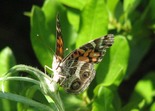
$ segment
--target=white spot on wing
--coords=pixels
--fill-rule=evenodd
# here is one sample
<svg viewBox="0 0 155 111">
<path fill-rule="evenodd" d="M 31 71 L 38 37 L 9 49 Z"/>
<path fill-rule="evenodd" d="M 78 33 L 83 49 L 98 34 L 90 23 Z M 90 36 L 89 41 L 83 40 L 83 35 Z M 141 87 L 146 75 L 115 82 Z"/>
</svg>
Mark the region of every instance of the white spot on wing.
<svg viewBox="0 0 155 111">
<path fill-rule="evenodd" d="M 91 44 L 95 49 L 96 45 L 93 41 L 89 43 Z"/>
</svg>

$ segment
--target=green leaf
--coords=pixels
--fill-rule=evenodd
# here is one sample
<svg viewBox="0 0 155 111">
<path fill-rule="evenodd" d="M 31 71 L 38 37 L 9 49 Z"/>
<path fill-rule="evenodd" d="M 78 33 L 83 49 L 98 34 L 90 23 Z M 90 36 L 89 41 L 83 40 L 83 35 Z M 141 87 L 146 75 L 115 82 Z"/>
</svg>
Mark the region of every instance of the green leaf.
<svg viewBox="0 0 155 111">
<path fill-rule="evenodd" d="M 42 10 L 38 7 L 34 6 L 32 9 L 31 24 L 31 38 L 32 46 L 35 52 L 38 59 L 42 65 L 43 66 L 47 65 L 50 66 L 51 66 L 52 63 L 51 59 L 52 61 L 52 56 L 49 46 L 51 46 L 51 44 L 54 48 L 54 44 L 53 42 L 55 41 L 51 40 L 54 38 L 54 34 L 53 36 L 52 34 L 48 29 L 46 23 L 45 25 L 46 20 L 45 22 L 45 16 Z"/>
<path fill-rule="evenodd" d="M 43 5 L 42 8 L 42 10 L 45 16 L 46 20 L 46 24 L 52 33 L 55 34 L 55 30 L 56 32 L 55 27 L 56 16 L 59 12 L 60 14 L 61 9 L 62 11 L 61 7 L 62 7 L 60 3 L 59 4 L 58 0 L 46 0 Z"/>
<path fill-rule="evenodd" d="M 151 44 L 152 41 L 147 37 L 146 38 L 146 34 L 145 36 L 143 35 L 147 33 L 140 32 L 136 32 L 138 33 L 142 33 L 138 35 L 139 34 L 136 34 L 132 36 L 128 36 L 130 49 L 130 54 L 129 61 L 128 65 L 127 72 L 126 76 L 128 77 L 136 70 L 139 65 L 141 61 L 147 53 L 150 48 Z M 137 30 L 142 30 L 138 28 L 137 28 Z"/>
<path fill-rule="evenodd" d="M 155 12 L 154 14 L 155 6 L 155 1 L 154 0 L 150 0 L 148 7 L 150 9 L 147 10 L 147 14 L 150 15 L 151 22 L 150 23 L 151 24 L 153 23 L 151 23 L 152 21 L 155 25 L 155 20 L 154 22 L 155 16 Z M 146 17 L 148 20 L 147 16 L 146 14 Z"/>
<path fill-rule="evenodd" d="M 107 7 L 109 8 L 110 12 L 114 14 L 115 11 L 118 3 L 120 1 L 118 0 L 108 0 L 107 3 Z"/>
<path fill-rule="evenodd" d="M 13 53 L 9 47 L 7 47 L 3 49 L 0 53 L 0 76 L 1 76 L 8 71 L 11 67 L 15 65 L 16 63 Z"/>
<path fill-rule="evenodd" d="M 88 109 L 87 104 L 85 104 L 86 100 L 83 99 L 87 99 L 85 97 L 81 97 L 81 95 L 77 95 L 69 94 L 65 92 L 61 92 L 60 95 L 61 93 L 61 97 L 63 101 L 65 107 L 65 111 L 71 111 L 75 110 L 82 111 L 87 111 Z"/>
<path fill-rule="evenodd" d="M 128 43 L 125 37 L 124 37 L 120 35 L 116 36 L 115 36 L 114 40 L 114 44 L 110 48 L 110 55 L 108 52 L 103 59 L 103 60 L 99 65 L 97 69 L 96 76 L 97 83 L 101 83 L 101 82 L 105 84 L 103 85 L 108 85 L 115 84 L 117 87 L 123 79 L 125 74 L 126 74 L 126 71 L 128 63 L 129 54 L 130 52 Z"/>
<path fill-rule="evenodd" d="M 78 14 L 73 12 L 72 10 L 70 11 L 69 10 L 67 14 L 69 22 L 71 25 L 72 23 L 73 28 L 77 31 L 76 32 L 79 30 L 80 16 L 79 18 L 80 14 L 79 15 L 80 11 Z M 77 34 L 78 33 L 76 33 L 76 34 Z"/>
<path fill-rule="evenodd" d="M 93 111 L 114 111 L 112 104 L 113 94 L 113 92 L 108 88 L 103 86 L 103 84 L 101 84 L 97 86 L 94 91 L 95 97 L 92 107 L 93 107 L 92 110 Z"/>
<path fill-rule="evenodd" d="M 155 79 L 155 72 L 151 72 L 147 74 L 146 75 L 146 76 L 139 81 L 138 82 L 136 86 L 135 87 L 133 94 L 132 94 L 130 99 L 127 105 L 124 106 L 121 111 L 130 111 L 134 109 L 136 109 L 138 111 L 148 110 L 151 105 L 154 101 L 154 91 L 155 81 L 154 83 Z"/>
<path fill-rule="evenodd" d="M 154 21 L 155 17 L 155 12 L 154 14 L 155 6 L 155 1 L 154 0 L 150 0 L 146 2 L 142 2 L 145 4 L 148 3 L 145 8 L 145 9 L 142 14 L 141 17 L 143 25 L 142 23 L 143 26 L 144 26 L 145 23 L 145 27 L 143 27 L 145 29 L 146 27 L 148 31 L 148 26 L 150 28 L 154 23 L 155 25 L 155 19 Z"/>
<path fill-rule="evenodd" d="M 139 4 L 141 1 L 142 0 L 124 0 L 123 4 L 124 3 L 123 5 L 124 9 L 124 11 L 128 13 L 134 11 L 132 10 L 136 10 L 135 9 Z"/>
<path fill-rule="evenodd" d="M 154 102 L 151 107 L 150 110 L 151 111 L 155 111 L 155 102 Z"/>
<path fill-rule="evenodd" d="M 136 69 L 140 63 L 141 61 L 147 53 L 149 51 L 152 41 L 150 37 L 152 36 L 152 32 L 151 34 L 149 27 L 148 29 L 149 25 L 149 23 L 152 24 L 151 21 L 154 22 L 154 19 L 152 18 L 154 13 L 153 12 L 153 8 L 154 10 L 153 6 L 155 6 L 155 4 L 154 0 L 150 0 L 152 1 L 149 1 L 149 6 L 148 4 L 146 8 L 145 8 L 143 13 L 140 13 L 141 17 L 138 16 L 133 22 L 132 28 L 131 33 L 132 31 L 132 35 L 128 36 L 130 48 L 131 50 L 130 54 L 129 63 L 127 71 L 127 76 L 130 76 Z M 148 3 L 148 1 L 146 2 L 147 1 L 143 2 L 145 1 L 141 2 L 144 4 Z M 137 18 L 139 18 L 138 22 L 137 19 Z M 151 6 L 153 7 L 150 7 Z"/>
<path fill-rule="evenodd" d="M 105 35 L 107 33 L 108 23 L 108 13 L 105 7 L 106 7 L 106 6 L 103 0 L 100 0 L 96 1 L 92 0 L 86 4 L 81 14 L 81 18 L 79 34 L 77 41 L 77 42 L 76 46 L 78 47 L 84 44 L 85 43 L 86 43 L 90 40 L 92 40 L 96 38 L 97 37 L 99 37 Z"/>
<path fill-rule="evenodd" d="M 31 99 L 18 95 L 10 93 L 4 92 L 6 93 L 0 92 L 0 98 L 8 99 L 11 100 L 19 102 L 30 105 L 31 106 L 35 107 L 39 109 L 49 111 L 53 111 L 49 106 L 42 104 Z M 13 110 L 12 108 L 11 110 Z"/>
<path fill-rule="evenodd" d="M 16 64 L 16 63 L 12 50 L 8 47 L 4 48 L 0 53 L 0 77 L 4 76 L 4 75 L 10 68 Z M 0 99 L 0 111 L 8 111 L 17 110 L 16 107 L 16 103 L 13 102 L 5 99 Z M 5 85 L 3 82 L 3 85 L 0 81 L 0 92 L 2 89 L 2 85 L 4 88 L 3 90 L 8 91 L 19 91 L 17 90 L 18 84 L 17 86 L 16 82 L 11 81 L 7 81 L 6 83 L 5 81 Z"/>
<path fill-rule="evenodd" d="M 139 81 L 138 82 L 136 86 L 135 85 L 134 93 L 133 93 L 130 101 L 137 101 L 143 99 L 145 99 L 146 103 L 149 104 L 153 102 L 154 101 L 153 99 L 154 95 L 152 94 L 154 94 L 154 90 L 155 82 L 154 83 L 155 79 L 155 72 L 149 72 L 151 73 L 146 74 L 146 76 L 142 79 Z"/>
<path fill-rule="evenodd" d="M 132 101 L 128 102 L 128 104 L 122 107 L 121 110 L 122 111 L 142 111 L 141 106 L 142 108 L 145 104 L 145 100 L 141 99 L 143 100 L 136 101 Z"/>
<path fill-rule="evenodd" d="M 73 2 L 72 0 L 60 0 L 60 2 L 69 7 L 77 9 L 82 10 L 84 6 L 86 3 L 87 2 L 90 0 L 77 0 Z"/>
</svg>

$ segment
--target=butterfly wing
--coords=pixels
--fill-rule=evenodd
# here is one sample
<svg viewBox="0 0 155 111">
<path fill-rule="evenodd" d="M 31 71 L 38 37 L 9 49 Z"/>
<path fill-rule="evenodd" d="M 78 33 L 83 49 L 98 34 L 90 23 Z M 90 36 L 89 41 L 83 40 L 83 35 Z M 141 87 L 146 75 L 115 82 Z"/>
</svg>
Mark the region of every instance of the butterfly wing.
<svg viewBox="0 0 155 111">
<path fill-rule="evenodd" d="M 61 31 L 60 23 L 59 19 L 59 15 L 57 15 L 56 22 L 56 54 L 55 55 L 57 60 L 60 62 L 62 61 L 64 52 L 63 51 L 63 41 Z"/>
<path fill-rule="evenodd" d="M 75 50 L 68 55 L 63 61 L 68 60 L 72 60 L 83 61 L 91 63 L 96 63 L 101 62 L 105 53 L 107 48 L 108 48 L 113 44 L 114 40 L 114 35 L 112 34 L 108 34 L 108 35 L 101 37 L 89 42 L 86 44 Z"/>
<path fill-rule="evenodd" d="M 61 70 L 60 66 L 59 68 L 61 61 L 62 63 L 63 57 L 63 53 L 64 55 L 63 49 L 64 45 L 63 47 L 63 41 L 61 31 L 60 23 L 59 19 L 59 15 L 57 15 L 56 20 L 56 47 L 55 51 L 56 51 L 54 56 L 53 59 L 52 65 L 52 69 L 54 73 L 53 81 L 54 80 L 57 82 L 59 80 L 59 76 L 58 75 L 60 74 Z"/>
<path fill-rule="evenodd" d="M 65 78 L 60 78 L 60 82 L 59 80 L 61 86 L 63 87 L 65 91 L 69 93 L 78 94 L 84 91 L 89 85 L 94 78 L 95 76 L 95 72 L 94 65 L 91 63 L 89 63 L 82 61 L 67 60 L 62 66 L 63 71 L 62 72 L 64 73 L 62 73 Z"/>
<path fill-rule="evenodd" d="M 62 70 L 62 74 L 60 74 L 66 77 L 64 78 L 60 78 L 60 84 L 67 92 L 77 94 L 83 92 L 89 85 L 95 76 L 94 62 L 95 63 L 101 62 L 102 59 L 105 53 L 107 48 L 108 48 L 112 45 L 114 41 L 114 36 L 111 34 L 109 34 L 105 36 L 94 40 L 89 42 L 86 44 L 75 50 L 68 55 L 62 62 L 61 66 Z"/>
</svg>

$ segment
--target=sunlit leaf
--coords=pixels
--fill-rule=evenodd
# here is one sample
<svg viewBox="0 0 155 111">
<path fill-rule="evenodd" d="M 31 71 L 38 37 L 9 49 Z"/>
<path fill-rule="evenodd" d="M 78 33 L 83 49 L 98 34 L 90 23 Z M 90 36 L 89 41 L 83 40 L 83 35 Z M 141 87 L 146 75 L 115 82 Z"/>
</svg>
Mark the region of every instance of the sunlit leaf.
<svg viewBox="0 0 155 111">
<path fill-rule="evenodd" d="M 135 87 L 135 89 L 133 94 L 131 98 L 131 101 L 137 101 L 141 99 L 145 99 L 147 103 L 148 104 L 153 102 L 154 100 L 153 101 L 153 96 L 155 89 L 154 88 L 155 84 L 154 80 L 155 82 L 155 72 L 150 72 L 152 73 L 148 73 L 143 79 L 139 81 Z"/>
<path fill-rule="evenodd" d="M 12 67 L 16 64 L 15 58 L 12 51 L 9 47 L 7 47 L 3 49 L 0 53 L 0 77 L 4 76 L 5 73 Z M 0 99 L 0 110 L 3 111 L 9 111 L 16 110 L 16 103 L 13 102 L 5 99 Z M 17 90 L 18 84 L 17 86 L 16 82 L 11 81 L 7 81 L 4 83 L 0 82 L 0 91 L 10 91 Z M 2 89 L 3 88 L 5 89 Z"/>
<path fill-rule="evenodd" d="M 122 81 L 124 76 L 126 73 L 127 66 L 129 55 L 130 52 L 128 43 L 125 37 L 124 37 L 120 35 L 116 36 L 115 35 L 114 41 L 114 43 L 111 48 L 110 46 L 110 51 L 109 48 L 107 52 L 111 52 L 109 53 L 111 54 L 107 53 L 103 59 L 103 60 L 99 65 L 97 69 L 97 72 L 96 79 L 98 83 L 102 82 L 106 85 L 109 85 L 113 83 L 113 84 L 118 85 L 119 85 L 121 81 Z"/>
<path fill-rule="evenodd" d="M 90 0 L 90 2 L 86 4 L 82 12 L 81 17 L 80 25 L 79 29 L 80 29 L 78 38 L 76 46 L 78 47 L 89 41 L 94 39 L 98 37 L 100 37 L 106 34 L 107 34 L 108 22 L 108 15 L 107 11 L 104 7 L 106 6 L 104 2 L 105 1 L 100 0 L 96 1 L 92 0 Z"/>
<path fill-rule="evenodd" d="M 114 111 L 112 104 L 113 95 L 112 91 L 108 88 L 104 87 L 101 83 L 101 85 L 98 85 L 94 91 L 95 95 L 95 98 L 93 103 L 93 107 L 92 111 Z"/>
</svg>

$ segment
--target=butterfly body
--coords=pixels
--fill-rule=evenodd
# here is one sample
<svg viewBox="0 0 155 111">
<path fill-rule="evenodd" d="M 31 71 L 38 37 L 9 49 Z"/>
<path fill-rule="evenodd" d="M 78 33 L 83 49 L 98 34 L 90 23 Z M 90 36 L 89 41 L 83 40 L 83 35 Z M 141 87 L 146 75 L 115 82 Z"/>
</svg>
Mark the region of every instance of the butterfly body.
<svg viewBox="0 0 155 111">
<path fill-rule="evenodd" d="M 105 36 L 101 37 L 89 42 L 84 45 L 73 51 L 67 56 L 64 59 L 63 54 L 63 42 L 61 34 L 61 30 L 59 20 L 57 17 L 57 24 L 56 26 L 57 34 L 56 53 L 53 59 L 52 68 L 54 72 L 54 75 L 53 80 L 54 80 L 60 84 L 64 89 L 66 91 L 70 93 L 78 94 L 84 91 L 89 85 L 94 78 L 96 72 L 94 68 L 94 64 L 97 63 L 101 62 L 103 57 L 105 53 L 107 48 L 108 48 L 113 44 L 114 40 L 113 38 L 114 38 L 113 34 L 109 34 Z"/>
</svg>

